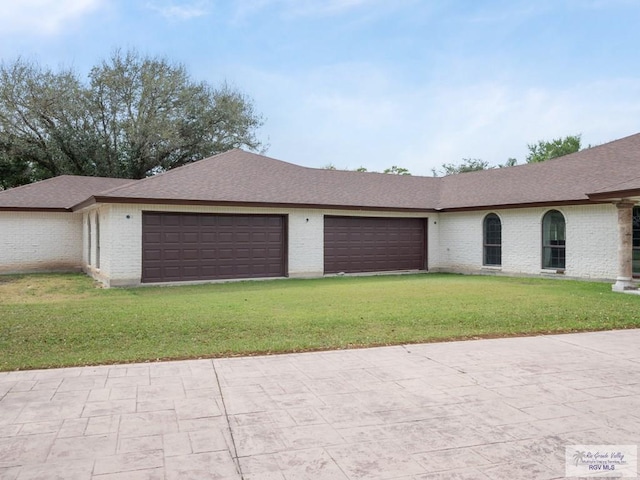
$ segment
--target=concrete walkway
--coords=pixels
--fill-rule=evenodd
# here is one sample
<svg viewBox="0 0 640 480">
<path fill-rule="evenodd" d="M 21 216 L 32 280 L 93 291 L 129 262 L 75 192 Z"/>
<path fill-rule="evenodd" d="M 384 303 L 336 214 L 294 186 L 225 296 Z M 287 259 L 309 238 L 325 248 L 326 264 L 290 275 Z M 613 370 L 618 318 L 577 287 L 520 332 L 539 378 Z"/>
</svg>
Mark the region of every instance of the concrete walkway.
<svg viewBox="0 0 640 480">
<path fill-rule="evenodd" d="M 565 446 L 576 444 L 640 444 L 640 330 L 428 344 L 330 352 L 0 373 L 0 479 L 190 479 L 303 480 L 552 479 L 565 478 Z"/>
</svg>

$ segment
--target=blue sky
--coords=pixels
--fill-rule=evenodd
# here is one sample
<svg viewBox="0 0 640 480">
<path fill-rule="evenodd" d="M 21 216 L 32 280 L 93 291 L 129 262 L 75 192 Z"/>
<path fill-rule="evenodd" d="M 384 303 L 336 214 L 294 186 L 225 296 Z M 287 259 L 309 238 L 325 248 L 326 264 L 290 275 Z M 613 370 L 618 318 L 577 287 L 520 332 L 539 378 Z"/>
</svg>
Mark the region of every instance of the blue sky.
<svg viewBox="0 0 640 480">
<path fill-rule="evenodd" d="M 479 158 L 495 165 L 513 156 L 523 163 L 528 143 L 581 133 L 584 145 L 596 145 L 640 131 L 640 0 L 223 0 L 0 0 L 0 59 L 12 62 L 18 55 L 51 67 L 72 66 L 82 75 L 116 48 L 134 48 L 144 54 L 160 55 L 185 65 L 194 78 L 218 85 L 225 80 L 251 97 L 266 121 L 258 137 L 269 145 L 267 155 L 304 166 L 321 167 L 330 163 L 341 169 L 363 167 L 379 171 L 392 165 L 408 168 L 413 174 L 428 175 L 443 163 L 460 163 L 463 158 Z"/>
</svg>

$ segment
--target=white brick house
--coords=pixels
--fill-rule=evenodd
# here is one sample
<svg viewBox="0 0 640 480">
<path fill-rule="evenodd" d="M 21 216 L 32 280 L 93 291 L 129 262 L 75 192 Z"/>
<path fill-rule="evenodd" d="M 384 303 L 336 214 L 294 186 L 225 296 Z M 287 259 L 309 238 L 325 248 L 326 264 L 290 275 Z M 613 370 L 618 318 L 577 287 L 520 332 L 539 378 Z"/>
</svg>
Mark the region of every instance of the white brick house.
<svg viewBox="0 0 640 480">
<path fill-rule="evenodd" d="M 479 274 L 544 275 L 615 281 L 615 290 L 634 288 L 633 275 L 640 274 L 640 134 L 544 163 L 462 174 L 440 178 L 403 176 L 309 169 L 236 149 L 141 181 L 64 176 L 0 192 L 0 273 L 81 269 L 108 286 L 271 277 L 316 277 L 329 274 L 394 271 L 457 272 Z"/>
</svg>

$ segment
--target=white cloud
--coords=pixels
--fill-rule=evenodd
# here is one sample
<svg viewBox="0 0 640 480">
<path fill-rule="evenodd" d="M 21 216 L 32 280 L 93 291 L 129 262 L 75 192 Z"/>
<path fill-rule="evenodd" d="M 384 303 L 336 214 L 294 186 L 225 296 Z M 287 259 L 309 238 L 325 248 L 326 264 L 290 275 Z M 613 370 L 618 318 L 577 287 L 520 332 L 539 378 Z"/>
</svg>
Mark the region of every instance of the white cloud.
<svg viewBox="0 0 640 480">
<path fill-rule="evenodd" d="M 103 0 L 29 0 L 9 1 L 5 0 L 0 3 L 0 32 L 7 34 L 17 33 L 42 34 L 48 35 L 57 33 L 67 26 L 68 22 L 75 20 L 97 9 L 103 4 Z"/>
<path fill-rule="evenodd" d="M 495 166 L 514 156 L 522 164 L 527 153 L 527 144 L 581 133 L 584 146 L 604 143 L 636 132 L 640 109 L 640 79 L 612 79 L 574 85 L 570 88 L 540 87 L 508 81 L 499 81 L 453 86 L 408 86 L 390 72 L 369 64 L 355 63 L 319 68 L 310 72 L 280 73 L 245 70 L 236 72 L 237 78 L 245 79 L 240 87 L 255 99 L 257 109 L 265 114 L 267 121 L 260 133 L 266 135 L 271 146 L 267 153 L 283 160 L 319 168 L 331 162 L 338 168 L 355 168 L 362 166 L 378 171 L 395 164 L 407 168 L 414 174 L 429 175 L 444 163 L 460 163 L 463 158 L 480 158 Z"/>
<path fill-rule="evenodd" d="M 527 144 L 569 135 L 582 134 L 583 146 L 600 144 L 634 133 L 640 111 L 640 79 L 620 79 L 603 82 L 591 82 L 564 89 L 541 88 L 512 84 L 489 84 L 473 85 L 449 90 L 445 88 L 423 93 L 416 101 L 416 105 L 426 105 L 426 95 L 438 98 L 430 113 L 421 116 L 416 108 L 406 114 L 425 126 L 423 134 L 415 134 L 398 163 L 413 171 L 425 174 L 444 163 L 459 163 L 464 158 L 479 158 L 493 165 L 503 163 L 510 157 L 516 157 L 522 164 L 527 154 Z"/>
<path fill-rule="evenodd" d="M 208 15 L 211 11 L 211 2 L 206 0 L 199 0 L 201 1 L 189 2 L 169 2 L 165 1 L 161 2 L 148 2 L 146 7 L 157 12 L 166 18 L 173 20 L 185 21 L 194 18 Z"/>
</svg>

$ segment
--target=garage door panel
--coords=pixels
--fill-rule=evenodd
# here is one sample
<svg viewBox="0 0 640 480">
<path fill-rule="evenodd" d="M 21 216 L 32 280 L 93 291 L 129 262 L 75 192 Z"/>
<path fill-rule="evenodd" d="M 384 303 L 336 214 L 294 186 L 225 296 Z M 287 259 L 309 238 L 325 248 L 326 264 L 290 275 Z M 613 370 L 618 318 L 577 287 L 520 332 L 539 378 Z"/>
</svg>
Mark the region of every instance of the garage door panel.
<svg viewBox="0 0 640 480">
<path fill-rule="evenodd" d="M 200 241 L 200 236 L 198 232 L 184 232 L 181 239 L 183 244 L 186 243 L 199 243 Z"/>
<path fill-rule="evenodd" d="M 165 232 L 161 239 L 162 243 L 167 244 L 171 243 L 176 244 L 180 243 L 180 233 L 178 232 Z"/>
<path fill-rule="evenodd" d="M 202 220 L 195 215 L 185 216 L 182 220 L 181 226 L 184 227 L 195 226 L 199 226 L 201 221 Z"/>
<path fill-rule="evenodd" d="M 161 216 L 161 224 L 165 226 L 165 227 L 176 226 L 180 226 L 180 218 L 177 216 Z"/>
<path fill-rule="evenodd" d="M 198 261 L 200 258 L 200 254 L 199 250 L 194 249 L 191 249 L 187 250 L 183 250 L 183 252 L 182 257 L 183 261 Z"/>
<path fill-rule="evenodd" d="M 145 213 L 143 215 L 143 267 L 142 282 L 151 282 L 245 278 L 272 276 L 285 276 L 285 258 L 284 229 L 286 224 L 284 216 L 194 214 L 172 213 Z"/>
<path fill-rule="evenodd" d="M 201 273 L 203 276 L 207 276 L 212 277 L 212 278 L 217 277 L 218 273 L 217 267 L 209 265 L 203 265 L 201 268 Z"/>
<path fill-rule="evenodd" d="M 220 248 L 219 251 L 219 257 L 217 257 L 221 260 L 227 260 L 225 259 L 232 260 L 234 257 L 234 250 L 231 248 Z"/>
<path fill-rule="evenodd" d="M 218 268 L 219 273 L 219 277 L 223 278 L 227 278 L 231 277 L 234 273 L 234 267 L 231 265 L 220 265 Z"/>
<path fill-rule="evenodd" d="M 168 250 L 170 249 L 166 249 L 161 253 L 163 253 L 162 258 L 163 261 L 167 262 L 175 260 L 177 261 L 180 260 L 180 250 L 174 249 Z"/>
<path fill-rule="evenodd" d="M 337 217 L 325 216 L 324 253 L 325 273 L 348 273 L 405 270 L 426 270 L 426 219 L 414 218 L 352 217 Z"/>
<path fill-rule="evenodd" d="M 161 224 L 162 220 L 160 215 L 159 214 L 147 213 L 146 218 L 146 224 L 156 226 Z"/>
<path fill-rule="evenodd" d="M 182 266 L 182 275 L 185 277 L 196 278 L 196 280 L 200 273 L 199 271 L 200 269 L 198 265 L 190 265 L 183 263 Z"/>
<path fill-rule="evenodd" d="M 201 259 L 204 261 L 217 259 L 218 253 L 216 249 L 212 249 L 204 248 L 201 251 Z"/>
<path fill-rule="evenodd" d="M 237 232 L 235 235 L 235 241 L 238 243 L 249 243 L 251 239 L 250 233 L 248 232 Z"/>
<path fill-rule="evenodd" d="M 171 278 L 176 278 L 180 276 L 180 273 L 179 266 L 175 265 L 175 266 L 170 265 L 166 265 L 162 267 L 162 268 L 167 276 Z"/>
<path fill-rule="evenodd" d="M 148 233 L 143 234 L 143 241 L 147 244 L 156 243 L 160 243 L 161 241 L 161 234 L 159 233 L 154 232 L 152 233 L 148 232 Z"/>
</svg>

